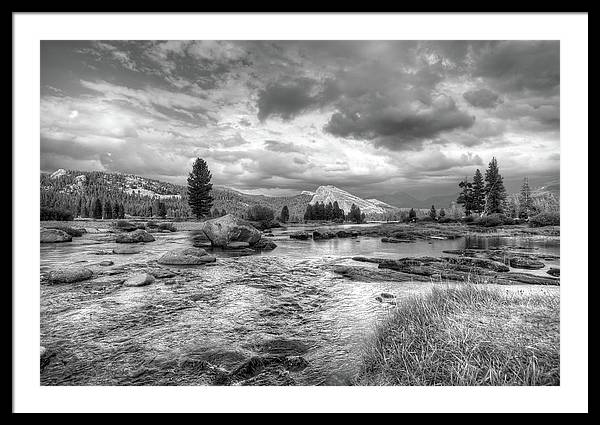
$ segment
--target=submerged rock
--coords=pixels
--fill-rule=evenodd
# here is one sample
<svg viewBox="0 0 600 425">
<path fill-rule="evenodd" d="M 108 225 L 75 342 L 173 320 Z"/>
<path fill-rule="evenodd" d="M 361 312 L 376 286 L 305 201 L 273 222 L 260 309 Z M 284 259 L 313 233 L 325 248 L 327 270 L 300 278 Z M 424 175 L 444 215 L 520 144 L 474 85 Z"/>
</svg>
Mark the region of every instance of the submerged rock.
<svg viewBox="0 0 600 425">
<path fill-rule="evenodd" d="M 148 273 L 140 273 L 132 276 L 126 280 L 123 284 L 125 286 L 137 287 L 141 286 L 145 286 L 150 284 L 155 281 L 155 277 Z"/>
<path fill-rule="evenodd" d="M 114 262 L 109 260 L 105 261 L 103 261 L 99 263 L 97 263 L 101 266 L 109 266 L 114 265 Z"/>
<path fill-rule="evenodd" d="M 555 277 L 559 277 L 560 275 L 560 269 L 558 268 L 551 268 L 546 272 L 550 275 Z"/>
<path fill-rule="evenodd" d="M 498 272 L 507 272 L 511 269 L 504 264 L 496 261 L 485 259 L 474 258 L 466 257 L 442 257 L 441 259 L 449 263 L 454 264 L 477 267 L 483 268 L 491 270 Z"/>
<path fill-rule="evenodd" d="M 66 232 L 62 230 L 56 229 L 41 229 L 40 232 L 40 243 L 53 243 L 68 242 L 72 241 L 72 236 Z"/>
<path fill-rule="evenodd" d="M 228 249 L 240 249 L 247 248 L 251 245 L 247 242 L 231 242 L 225 247 Z"/>
<path fill-rule="evenodd" d="M 122 247 L 113 248 L 112 253 L 117 254 L 137 254 L 141 252 L 141 249 L 137 247 L 129 246 L 126 246 Z"/>
<path fill-rule="evenodd" d="M 118 243 L 131 243 L 150 242 L 155 241 L 155 238 L 150 234 L 144 230 L 138 228 L 137 230 L 117 236 L 116 241 Z"/>
<path fill-rule="evenodd" d="M 414 242 L 414 240 L 408 239 L 400 239 L 387 237 L 383 237 L 381 240 L 381 242 L 388 243 L 410 243 Z"/>
<path fill-rule="evenodd" d="M 191 247 L 192 248 L 184 248 L 170 251 L 162 255 L 158 260 L 158 264 L 173 265 L 198 265 L 216 261 L 215 257 L 208 254 L 204 249 Z"/>
<path fill-rule="evenodd" d="M 247 242 L 250 246 L 259 241 L 261 237 L 261 232 L 250 223 L 231 214 L 230 214 L 204 222 L 203 231 L 211 242 L 213 246 L 225 248 L 232 242 Z"/>
<path fill-rule="evenodd" d="M 305 232 L 297 232 L 289 235 L 291 239 L 305 240 L 309 239 L 311 235 L 309 233 Z"/>
<path fill-rule="evenodd" d="M 51 284 L 72 283 L 89 279 L 93 276 L 93 272 L 87 268 L 77 267 L 73 267 L 69 268 L 61 269 L 51 271 L 48 276 L 48 282 Z"/>
</svg>

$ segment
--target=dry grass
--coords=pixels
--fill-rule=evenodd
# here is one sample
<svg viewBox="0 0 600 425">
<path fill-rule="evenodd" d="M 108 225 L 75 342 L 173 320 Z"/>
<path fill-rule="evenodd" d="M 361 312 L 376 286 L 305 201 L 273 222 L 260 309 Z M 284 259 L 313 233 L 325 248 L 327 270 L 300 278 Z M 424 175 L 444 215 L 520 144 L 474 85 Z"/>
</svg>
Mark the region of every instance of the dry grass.
<svg viewBox="0 0 600 425">
<path fill-rule="evenodd" d="M 462 386 L 485 385 L 560 385 L 559 324 L 559 294 L 522 294 L 500 290 L 465 285 L 454 288 L 433 288 L 432 294 L 411 298 L 400 304 L 388 319 L 378 327 L 375 337 L 365 354 L 362 368 L 356 381 L 356 385 L 458 385 Z"/>
</svg>

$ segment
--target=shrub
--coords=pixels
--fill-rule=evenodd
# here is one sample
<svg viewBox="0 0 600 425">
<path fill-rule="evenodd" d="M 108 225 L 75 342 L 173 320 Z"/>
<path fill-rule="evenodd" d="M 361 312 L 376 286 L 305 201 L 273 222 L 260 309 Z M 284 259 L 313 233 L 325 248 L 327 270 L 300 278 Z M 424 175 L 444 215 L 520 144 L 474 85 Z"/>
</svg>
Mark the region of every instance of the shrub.
<svg viewBox="0 0 600 425">
<path fill-rule="evenodd" d="M 248 220 L 257 221 L 269 221 L 274 219 L 274 213 L 272 209 L 268 207 L 260 205 L 254 205 L 247 210 L 247 216 Z"/>
<path fill-rule="evenodd" d="M 454 218 L 445 216 L 438 219 L 439 224 L 440 223 L 454 223 L 458 222 L 458 220 Z"/>
<path fill-rule="evenodd" d="M 536 215 L 529 218 L 529 225 L 532 227 L 555 226 L 560 225 L 560 214 L 556 212 L 547 212 L 541 213 Z"/>
<path fill-rule="evenodd" d="M 501 225 L 507 225 L 514 224 L 514 222 L 511 218 L 499 213 L 494 213 L 482 217 L 477 220 L 476 223 L 477 224 L 484 227 L 493 227 Z"/>
<path fill-rule="evenodd" d="M 72 213 L 66 210 L 44 207 L 40 207 L 40 221 L 48 221 L 52 220 L 59 221 L 72 221 L 73 217 Z"/>
<path fill-rule="evenodd" d="M 471 215 L 470 215 L 465 217 L 461 220 L 465 223 L 474 223 L 476 218 Z"/>
</svg>

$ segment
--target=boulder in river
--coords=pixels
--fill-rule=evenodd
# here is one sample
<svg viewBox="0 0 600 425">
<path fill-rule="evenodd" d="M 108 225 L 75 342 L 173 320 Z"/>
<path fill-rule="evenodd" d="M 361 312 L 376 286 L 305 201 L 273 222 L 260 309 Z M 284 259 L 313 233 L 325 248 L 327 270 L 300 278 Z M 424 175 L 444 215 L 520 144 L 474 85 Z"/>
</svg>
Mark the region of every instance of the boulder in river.
<svg viewBox="0 0 600 425">
<path fill-rule="evenodd" d="M 204 249 L 191 247 L 189 248 L 183 248 L 170 251 L 162 255 L 158 260 L 158 264 L 171 265 L 199 265 L 216 261 L 215 257 L 208 254 Z"/>
<path fill-rule="evenodd" d="M 525 269 L 540 269 L 545 267 L 545 264 L 537 260 L 530 258 L 526 257 L 522 257 L 514 257 L 510 258 L 509 262 L 510 266 L 514 268 Z"/>
<path fill-rule="evenodd" d="M 331 239 L 336 237 L 336 234 L 332 232 L 326 231 L 322 231 L 314 230 L 312 236 L 313 240 Z"/>
<path fill-rule="evenodd" d="M 48 276 L 48 283 L 52 284 L 71 283 L 77 282 L 89 279 L 93 276 L 93 272 L 87 268 L 79 267 L 70 267 L 51 271 Z"/>
<path fill-rule="evenodd" d="M 258 250 L 264 250 L 266 251 L 275 249 L 277 246 L 273 241 L 265 238 L 261 238 L 257 243 L 253 245 L 253 249 Z"/>
<path fill-rule="evenodd" d="M 555 277 L 559 277 L 560 275 L 560 269 L 558 268 L 551 268 L 546 272 L 550 275 Z"/>
<path fill-rule="evenodd" d="M 72 241 L 72 236 L 66 232 L 62 230 L 54 229 L 41 229 L 40 232 L 40 243 L 53 243 L 68 242 Z"/>
<path fill-rule="evenodd" d="M 125 286 L 137 287 L 141 286 L 145 286 L 150 284 L 154 282 L 155 280 L 154 276 L 148 273 L 139 273 L 132 276 L 126 280 L 123 284 Z"/>
<path fill-rule="evenodd" d="M 232 242 L 247 242 L 250 246 L 259 241 L 261 237 L 261 232 L 250 223 L 231 214 L 230 214 L 204 222 L 203 231 L 210 240 L 213 246 L 224 248 Z"/>
<path fill-rule="evenodd" d="M 144 230 L 140 229 L 122 234 L 117 236 L 116 241 L 118 243 L 129 243 L 150 242 L 155 241 L 155 238 L 150 234 Z"/>
<path fill-rule="evenodd" d="M 309 239 L 311 235 L 309 233 L 305 232 L 297 232 L 289 235 L 291 239 L 305 240 Z"/>
</svg>

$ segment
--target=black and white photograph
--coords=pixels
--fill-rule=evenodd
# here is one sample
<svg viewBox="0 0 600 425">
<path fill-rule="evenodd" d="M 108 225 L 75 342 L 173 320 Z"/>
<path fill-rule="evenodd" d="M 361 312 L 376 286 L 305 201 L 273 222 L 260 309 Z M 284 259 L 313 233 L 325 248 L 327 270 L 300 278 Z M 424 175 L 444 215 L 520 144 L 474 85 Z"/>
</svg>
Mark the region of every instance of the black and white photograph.
<svg viewBox="0 0 600 425">
<path fill-rule="evenodd" d="M 39 223 L 38 265 L 29 261 L 34 309 L 39 316 L 39 388 L 44 391 L 85 388 L 192 387 L 199 398 L 213 387 L 262 391 L 261 386 L 285 396 L 287 388 L 397 388 L 406 392 L 440 386 L 451 392 L 466 387 L 551 387 L 561 391 L 566 336 L 561 298 L 577 284 L 560 270 L 579 269 L 586 279 L 577 283 L 587 298 L 587 229 L 578 247 L 586 265 L 561 261 L 561 223 L 577 221 L 587 227 L 587 180 L 582 199 L 574 206 L 560 155 L 576 143 L 562 132 L 564 52 L 572 47 L 557 37 L 386 38 L 276 37 L 149 37 L 42 37 L 35 43 L 39 53 L 39 122 L 31 123 L 29 146 L 39 152 L 39 171 L 29 176 L 33 187 L 32 239 Z M 566 200 L 581 213 L 580 218 L 563 215 Z M 587 164 L 587 102 L 585 106 L 585 153 L 578 158 Z"/>
</svg>

